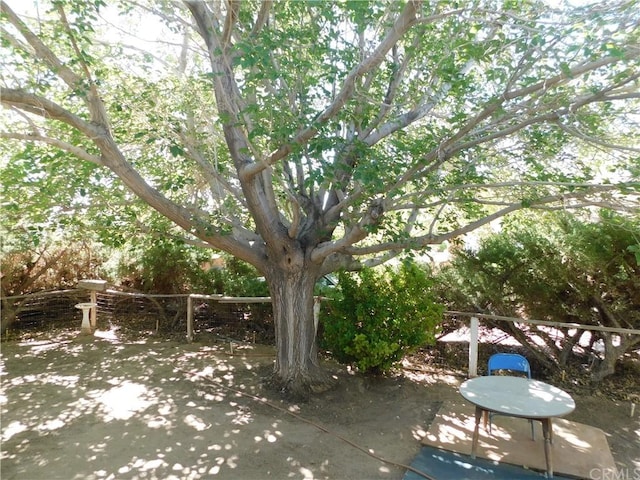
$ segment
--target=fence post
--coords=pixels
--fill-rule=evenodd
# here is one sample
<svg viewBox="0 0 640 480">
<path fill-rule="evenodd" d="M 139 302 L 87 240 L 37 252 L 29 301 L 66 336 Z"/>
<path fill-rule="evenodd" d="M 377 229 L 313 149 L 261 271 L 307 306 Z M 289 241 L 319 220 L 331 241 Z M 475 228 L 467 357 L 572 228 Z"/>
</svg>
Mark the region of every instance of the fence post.
<svg viewBox="0 0 640 480">
<path fill-rule="evenodd" d="M 97 319 L 97 293 L 98 291 L 102 292 L 106 291 L 107 283 L 105 280 L 94 279 L 87 279 L 78 281 L 78 287 L 85 289 L 90 291 L 90 303 L 96 305 L 90 309 L 90 327 L 92 331 L 96 331 Z"/>
<path fill-rule="evenodd" d="M 192 297 L 190 294 L 187 298 L 187 338 L 190 343 L 193 339 L 193 306 Z"/>
<path fill-rule="evenodd" d="M 321 298 L 322 297 L 318 296 L 314 298 L 313 314 L 314 322 L 314 326 L 316 334 L 317 334 L 318 330 L 320 311 L 321 305 Z"/>
<path fill-rule="evenodd" d="M 92 308 L 90 311 L 90 321 L 91 329 L 95 331 L 97 323 L 97 292 L 95 291 L 91 291 L 90 294 L 90 303 L 92 303 L 96 305 L 96 307 Z"/>
<path fill-rule="evenodd" d="M 477 317 L 471 317 L 470 324 L 470 331 L 469 354 L 469 367 L 468 376 L 472 378 L 477 376 L 478 348 L 478 337 L 479 321 Z"/>
</svg>

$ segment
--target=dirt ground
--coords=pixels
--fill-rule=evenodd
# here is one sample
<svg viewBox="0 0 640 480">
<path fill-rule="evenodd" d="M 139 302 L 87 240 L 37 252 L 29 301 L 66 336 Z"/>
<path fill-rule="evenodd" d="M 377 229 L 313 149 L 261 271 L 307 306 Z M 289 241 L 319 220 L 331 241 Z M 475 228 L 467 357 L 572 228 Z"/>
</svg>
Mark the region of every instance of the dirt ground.
<svg viewBox="0 0 640 480">
<path fill-rule="evenodd" d="M 156 339 L 126 340 L 105 332 L 93 337 L 78 337 L 74 331 L 54 337 L 40 337 L 25 341 L 11 341 L 1 343 L 1 409 L 2 435 L 1 480 L 184 479 L 220 478 L 225 479 L 401 479 L 420 448 L 420 442 L 443 401 L 460 398 L 457 389 L 464 376 L 418 366 L 385 378 L 367 378 L 327 361 L 326 366 L 336 376 L 337 387 L 301 404 L 288 404 L 261 386 L 261 377 L 274 360 L 271 347 L 205 342 L 192 344 Z M 596 426 L 606 431 L 613 455 L 623 479 L 640 479 L 640 405 L 631 418 L 629 402 L 611 400 L 603 396 L 577 395 L 577 408 L 568 419 Z"/>
</svg>

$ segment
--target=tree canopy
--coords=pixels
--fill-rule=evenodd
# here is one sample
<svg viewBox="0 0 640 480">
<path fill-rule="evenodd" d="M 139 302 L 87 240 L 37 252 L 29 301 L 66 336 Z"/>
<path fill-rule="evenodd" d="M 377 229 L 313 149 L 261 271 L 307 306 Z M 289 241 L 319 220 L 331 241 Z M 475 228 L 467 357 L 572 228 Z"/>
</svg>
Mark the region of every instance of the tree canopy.
<svg viewBox="0 0 640 480">
<path fill-rule="evenodd" d="M 117 16 L 101 2 L 58 2 L 30 17 L 15 15 L 5 1 L 3 104 L 10 108 L 2 136 L 22 141 L 23 150 L 11 145 L 13 157 L 4 170 L 6 188 L 18 183 L 19 191 L 5 192 L 9 212 L 27 198 L 47 213 L 107 194 L 120 201 L 128 195 L 103 166 L 115 173 L 131 190 L 193 235 L 218 248 L 230 250 L 255 264 L 263 223 L 275 222 L 287 228 L 290 237 L 327 235 L 314 257 L 329 258 L 329 254 L 368 255 L 423 247 L 458 235 L 497 213 L 550 203 L 570 205 L 598 201 L 615 180 L 635 180 L 614 169 L 637 166 L 637 119 L 638 15 L 632 1 L 560 12 L 541 2 L 504 3 L 474 2 L 456 9 L 455 3 L 345 2 L 225 3 L 210 11 L 202 2 L 148 5 L 143 21 L 158 15 L 155 25 L 175 34 L 155 50 L 143 51 L 128 38 L 114 40 L 114 28 L 137 28 L 132 3 Z M 263 182 L 255 207 L 242 189 L 242 183 Z M 599 165 L 615 170 L 602 176 Z"/>
<path fill-rule="evenodd" d="M 639 181 L 638 139 L 640 12 L 637 1 L 617 1 L 580 7 L 554 6 L 544 1 L 475 0 L 470 2 L 322 1 L 118 2 L 57 0 L 26 10 L 2 1 L 3 121 L 3 208 L 13 225 L 76 222 L 83 211 L 111 242 L 126 238 L 128 226 L 167 236 L 166 219 L 180 229 L 170 232 L 188 241 L 225 251 L 255 266 L 269 282 L 281 338 L 302 335 L 291 322 L 295 311 L 311 324 L 313 282 L 326 272 L 382 263 L 400 254 L 452 239 L 522 208 L 575 208 L 597 204 L 624 210 L 637 207 Z M 283 340 L 281 352 L 291 346 Z"/>
</svg>

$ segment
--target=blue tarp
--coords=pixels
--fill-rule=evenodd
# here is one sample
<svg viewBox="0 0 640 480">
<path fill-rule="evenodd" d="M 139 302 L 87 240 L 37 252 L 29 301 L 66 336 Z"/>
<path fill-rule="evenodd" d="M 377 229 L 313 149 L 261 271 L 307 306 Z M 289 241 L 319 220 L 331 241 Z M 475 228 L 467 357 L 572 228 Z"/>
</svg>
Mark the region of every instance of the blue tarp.
<svg viewBox="0 0 640 480">
<path fill-rule="evenodd" d="M 421 450 L 410 465 L 417 470 L 423 472 L 438 480 L 528 480 L 539 480 L 546 477 L 545 473 L 529 470 L 509 464 L 499 463 L 480 458 L 471 459 L 470 456 L 431 447 L 423 446 Z M 402 480 L 424 480 L 424 477 L 408 470 Z M 567 477 L 561 477 L 554 475 L 553 479 L 562 480 L 571 480 Z"/>
</svg>

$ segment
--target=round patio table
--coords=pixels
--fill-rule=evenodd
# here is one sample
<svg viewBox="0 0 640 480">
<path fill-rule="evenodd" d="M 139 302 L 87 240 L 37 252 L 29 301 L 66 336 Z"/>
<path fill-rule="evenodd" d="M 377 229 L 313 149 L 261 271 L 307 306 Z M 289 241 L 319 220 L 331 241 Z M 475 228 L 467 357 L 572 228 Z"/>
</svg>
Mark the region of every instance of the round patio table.
<svg viewBox="0 0 640 480">
<path fill-rule="evenodd" d="M 504 415 L 540 421 L 543 429 L 545 458 L 548 478 L 553 478 L 553 466 L 551 450 L 551 445 L 553 440 L 552 423 L 552 418 L 567 415 L 575 409 L 575 402 L 569 394 L 558 388 L 543 382 L 526 378 L 506 376 L 482 376 L 465 381 L 460 387 L 460 393 L 467 400 L 475 405 L 475 426 L 473 435 L 471 455 L 474 459 L 476 455 L 479 436 L 479 424 L 484 413 L 494 412 Z"/>
</svg>

